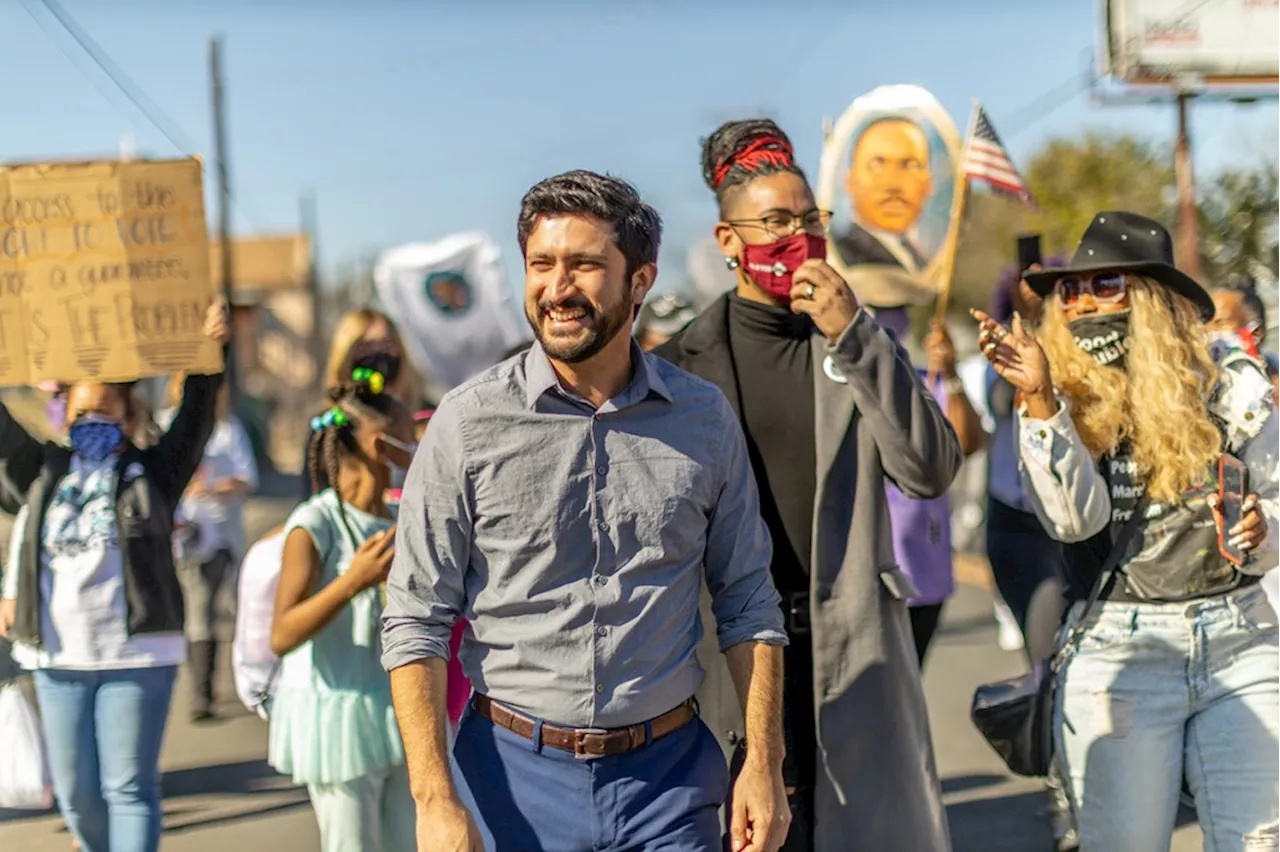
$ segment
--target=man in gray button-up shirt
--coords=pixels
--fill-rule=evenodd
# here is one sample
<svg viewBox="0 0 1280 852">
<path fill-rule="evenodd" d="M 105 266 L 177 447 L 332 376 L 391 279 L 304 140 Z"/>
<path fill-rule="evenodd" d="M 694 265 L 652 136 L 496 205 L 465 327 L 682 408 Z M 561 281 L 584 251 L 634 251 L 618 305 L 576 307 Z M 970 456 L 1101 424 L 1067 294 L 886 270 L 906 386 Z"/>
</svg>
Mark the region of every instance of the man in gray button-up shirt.
<svg viewBox="0 0 1280 852">
<path fill-rule="evenodd" d="M 780 774 L 780 646 L 787 642 L 778 597 L 769 573 L 771 550 L 740 427 L 720 390 L 639 349 L 629 335 L 632 320 L 655 278 L 660 220 L 624 182 L 580 172 L 549 179 L 526 195 L 519 224 L 527 271 L 526 312 L 539 343 L 448 394 L 435 414 L 402 493 L 396 559 L 389 581 L 383 642 L 419 815 L 420 849 L 435 848 L 472 830 L 448 775 L 443 742 L 445 670 L 451 627 L 460 616 L 470 621 L 460 656 L 481 700 L 458 733 L 457 762 L 500 849 L 531 833 L 551 844 L 599 848 L 612 836 L 689 837 L 687 849 L 719 848 L 717 810 L 727 791 L 722 755 L 700 720 L 678 721 L 703 677 L 695 654 L 701 635 L 698 600 L 704 579 L 710 591 L 718 634 L 747 713 L 752 768 L 735 787 L 735 827 L 769 850 L 781 843 L 788 819 Z M 589 761 L 559 760 L 543 727 L 638 732 L 607 773 L 591 773 Z M 565 819 L 576 820 L 585 835 L 565 839 Z M 511 734 L 543 740 L 513 747 Z"/>
</svg>

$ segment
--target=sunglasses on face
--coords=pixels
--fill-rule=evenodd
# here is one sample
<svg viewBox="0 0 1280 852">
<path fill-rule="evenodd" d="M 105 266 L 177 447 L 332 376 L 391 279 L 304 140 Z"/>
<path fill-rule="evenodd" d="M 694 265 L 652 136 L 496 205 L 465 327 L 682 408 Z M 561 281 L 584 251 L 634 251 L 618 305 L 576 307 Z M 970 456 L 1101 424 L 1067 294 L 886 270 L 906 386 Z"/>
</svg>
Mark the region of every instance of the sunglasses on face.
<svg viewBox="0 0 1280 852">
<path fill-rule="evenodd" d="M 1125 274 L 1115 272 L 1102 272 L 1094 274 L 1070 276 L 1058 279 L 1055 285 L 1055 291 L 1064 307 L 1071 307 L 1078 303 L 1082 296 L 1087 293 L 1097 304 L 1113 304 L 1123 299 L 1127 291 Z"/>
</svg>

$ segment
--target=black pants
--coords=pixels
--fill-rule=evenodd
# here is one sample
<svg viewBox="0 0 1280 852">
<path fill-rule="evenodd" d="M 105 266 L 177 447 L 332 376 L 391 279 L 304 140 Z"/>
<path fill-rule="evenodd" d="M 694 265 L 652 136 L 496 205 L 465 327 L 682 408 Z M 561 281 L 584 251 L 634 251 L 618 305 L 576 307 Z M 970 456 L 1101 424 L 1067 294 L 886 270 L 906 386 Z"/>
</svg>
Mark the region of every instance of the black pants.
<svg viewBox="0 0 1280 852">
<path fill-rule="evenodd" d="M 922 667 L 928 648 L 940 622 L 940 618 L 944 603 L 917 605 L 909 607 L 909 613 L 914 642 L 920 666 Z"/>
<path fill-rule="evenodd" d="M 790 645 L 784 649 L 783 730 L 786 752 L 783 767 L 783 782 L 789 788 L 795 791 L 787 796 L 792 812 L 792 824 L 781 852 L 809 852 L 812 848 L 813 806 L 817 758 L 816 726 L 813 693 L 813 654 L 810 634 L 789 634 Z M 732 814 L 732 786 L 741 771 L 745 759 L 746 741 L 738 743 L 730 762 L 730 791 L 725 811 L 728 820 Z M 730 848 L 726 832 L 725 850 Z"/>
<path fill-rule="evenodd" d="M 1022 631 L 1028 659 L 1033 663 L 1052 655 L 1064 612 L 1065 569 L 1062 545 L 1050 538 L 1034 515 L 1012 508 L 991 497 L 988 501 L 986 526 L 987 550 L 994 582 Z"/>
</svg>

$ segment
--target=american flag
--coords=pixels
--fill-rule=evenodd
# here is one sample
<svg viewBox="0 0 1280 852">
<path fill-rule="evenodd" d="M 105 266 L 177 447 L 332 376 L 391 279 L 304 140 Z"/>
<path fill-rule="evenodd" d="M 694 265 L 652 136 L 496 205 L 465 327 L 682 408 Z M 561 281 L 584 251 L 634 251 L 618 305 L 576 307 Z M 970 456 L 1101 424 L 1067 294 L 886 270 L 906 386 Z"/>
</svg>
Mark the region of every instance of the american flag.
<svg viewBox="0 0 1280 852">
<path fill-rule="evenodd" d="M 978 180 L 986 183 L 996 192 L 1016 199 L 1035 207 L 1035 203 L 1021 176 L 1009 157 L 984 110 L 980 105 L 976 105 L 972 133 L 968 143 L 963 170 L 966 180 Z"/>
</svg>

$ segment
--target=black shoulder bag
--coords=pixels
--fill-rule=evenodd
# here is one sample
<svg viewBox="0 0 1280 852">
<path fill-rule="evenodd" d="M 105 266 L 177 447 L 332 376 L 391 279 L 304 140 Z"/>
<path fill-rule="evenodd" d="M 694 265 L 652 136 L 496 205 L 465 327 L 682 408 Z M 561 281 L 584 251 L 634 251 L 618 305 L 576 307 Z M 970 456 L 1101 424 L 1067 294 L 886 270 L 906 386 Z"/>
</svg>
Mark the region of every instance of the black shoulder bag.
<svg viewBox="0 0 1280 852">
<path fill-rule="evenodd" d="M 1148 500 L 1144 495 L 1114 542 L 1078 620 L 1072 626 L 1059 650 L 1050 659 L 1037 662 L 1028 673 L 1003 681 L 981 685 L 974 693 L 970 713 L 972 722 L 1013 773 L 1029 777 L 1047 777 L 1055 753 L 1053 719 L 1058 681 L 1062 667 L 1084 633 L 1086 618 L 1116 576 L 1119 564 L 1145 516 Z"/>
</svg>

